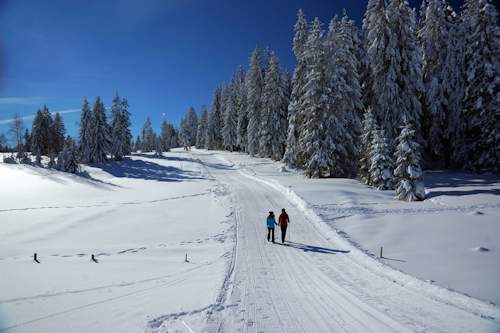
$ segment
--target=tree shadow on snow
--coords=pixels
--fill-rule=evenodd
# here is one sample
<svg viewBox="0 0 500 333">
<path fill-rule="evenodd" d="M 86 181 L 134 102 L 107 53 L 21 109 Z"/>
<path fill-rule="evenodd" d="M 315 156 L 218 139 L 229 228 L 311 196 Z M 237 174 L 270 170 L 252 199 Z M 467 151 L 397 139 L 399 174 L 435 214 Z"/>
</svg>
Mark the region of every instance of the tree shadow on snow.
<svg viewBox="0 0 500 333">
<path fill-rule="evenodd" d="M 284 244 L 280 243 L 276 243 L 276 244 L 289 247 L 295 248 L 301 250 L 305 252 L 310 252 L 326 254 L 348 253 L 351 251 L 345 250 L 332 249 L 310 245 L 306 245 L 306 244 L 288 241 L 287 240 Z"/>
<path fill-rule="evenodd" d="M 463 196 L 479 194 L 485 194 L 500 195 L 500 189 L 491 189 L 489 190 L 472 190 L 466 191 L 468 190 L 447 191 L 432 191 L 428 193 L 427 198 L 431 198 L 440 196 L 444 195 L 449 196 Z"/>
<path fill-rule="evenodd" d="M 500 178 L 498 175 L 490 174 L 477 174 L 461 172 L 453 172 L 431 171 L 425 173 L 424 179 L 426 188 L 430 190 L 428 196 L 430 198 L 446 195 L 449 196 L 463 196 L 479 194 L 485 194 L 500 195 L 500 190 L 498 187 L 500 184 Z M 460 187 L 468 187 L 472 189 L 456 189 L 458 190 L 442 189 L 443 188 L 458 188 Z M 495 186 L 496 188 L 490 188 Z"/>
<path fill-rule="evenodd" d="M 171 166 L 166 166 L 142 160 L 133 160 L 129 158 L 125 158 L 124 160 L 117 162 L 108 162 L 92 165 L 94 167 L 99 168 L 115 177 L 150 180 L 166 182 L 173 182 L 189 180 L 206 179 L 193 172 L 184 170 Z"/>
<path fill-rule="evenodd" d="M 40 176 L 46 179 L 62 185 L 67 185 L 71 182 L 87 185 L 106 190 L 110 190 L 114 187 L 119 188 L 120 186 L 115 184 L 109 183 L 92 177 L 88 172 L 84 171 L 79 172 L 75 174 L 71 173 L 64 172 L 53 169 L 43 167 L 33 166 L 26 166 L 26 171 L 30 172 L 33 175 Z"/>
<path fill-rule="evenodd" d="M 424 180 L 426 188 L 433 189 L 431 188 L 450 187 L 454 188 L 457 187 L 486 187 L 500 184 L 500 176 L 492 174 L 477 174 L 461 172 L 426 171 L 424 176 Z"/>
<path fill-rule="evenodd" d="M 144 158 L 153 159 L 160 159 L 168 161 L 180 162 L 184 162 L 195 163 L 200 164 L 206 167 L 223 170 L 233 170 L 235 166 L 231 165 L 228 165 L 220 163 L 210 163 L 204 162 L 198 159 L 189 158 L 185 157 L 167 156 L 161 156 L 155 157 L 155 156 L 142 153 L 134 153 L 133 156 L 139 156 Z"/>
<path fill-rule="evenodd" d="M 186 157 L 165 156 L 155 156 L 150 154 L 142 153 L 133 153 L 132 156 L 137 156 L 150 159 L 159 159 L 169 161 L 182 162 L 199 163 L 199 161 L 195 159 Z"/>
</svg>

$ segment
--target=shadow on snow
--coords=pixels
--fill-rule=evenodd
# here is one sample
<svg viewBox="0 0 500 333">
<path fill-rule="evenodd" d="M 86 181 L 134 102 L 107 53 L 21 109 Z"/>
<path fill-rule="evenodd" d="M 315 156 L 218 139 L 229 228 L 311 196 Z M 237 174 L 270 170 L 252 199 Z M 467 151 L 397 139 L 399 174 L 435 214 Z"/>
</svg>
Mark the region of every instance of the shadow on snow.
<svg viewBox="0 0 500 333">
<path fill-rule="evenodd" d="M 334 249 L 327 248 L 310 245 L 306 245 L 306 244 L 288 241 L 287 240 L 284 244 L 277 242 L 276 244 L 283 246 L 291 247 L 306 252 L 322 253 L 323 254 L 349 253 L 350 251 Z"/>
<path fill-rule="evenodd" d="M 200 164 L 206 167 L 223 170 L 234 170 L 234 166 L 232 165 L 228 165 L 220 163 L 210 163 L 204 162 L 198 159 L 188 158 L 188 157 L 166 156 L 162 156 L 156 157 L 151 155 L 140 153 L 134 153 L 133 156 L 137 156 L 150 159 L 160 159 L 168 161 L 183 162 L 195 163 Z"/>
<path fill-rule="evenodd" d="M 125 160 L 119 161 L 108 162 L 90 165 L 93 167 L 98 168 L 116 177 L 159 181 L 166 182 L 173 182 L 189 180 L 206 179 L 200 176 L 196 173 L 184 170 L 171 166 L 165 166 L 142 160 L 135 160 L 128 158 L 123 159 Z"/>
<path fill-rule="evenodd" d="M 500 195 L 500 189 L 496 188 L 487 188 L 500 184 L 500 178 L 498 175 L 490 174 L 476 174 L 460 172 L 450 172 L 432 171 L 430 172 L 426 172 L 424 177 L 425 185 L 430 191 L 427 198 L 431 198 L 444 195 L 453 196 L 462 196 L 478 194 L 485 194 Z M 462 189 L 458 190 L 446 189 L 440 189 L 444 188 L 473 187 L 470 189 Z"/>
<path fill-rule="evenodd" d="M 426 171 L 424 176 L 424 180 L 426 188 L 453 187 L 451 188 L 460 187 L 482 187 L 493 186 L 500 183 L 500 176 L 492 174 L 478 174 L 459 172 Z"/>
</svg>

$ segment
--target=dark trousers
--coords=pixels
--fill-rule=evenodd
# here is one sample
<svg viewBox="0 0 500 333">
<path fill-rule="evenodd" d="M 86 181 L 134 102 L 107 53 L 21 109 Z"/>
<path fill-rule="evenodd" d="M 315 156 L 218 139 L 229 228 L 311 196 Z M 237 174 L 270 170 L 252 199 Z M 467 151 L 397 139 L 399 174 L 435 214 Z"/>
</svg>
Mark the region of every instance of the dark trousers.
<svg viewBox="0 0 500 333">
<path fill-rule="evenodd" d="M 286 234 L 287 226 L 283 226 L 282 224 L 281 229 L 281 235 L 282 243 L 284 243 Z"/>
<path fill-rule="evenodd" d="M 268 228 L 267 240 L 270 241 L 271 236 L 272 237 L 272 241 L 274 244 L 275 240 L 274 233 L 274 228 Z"/>
</svg>

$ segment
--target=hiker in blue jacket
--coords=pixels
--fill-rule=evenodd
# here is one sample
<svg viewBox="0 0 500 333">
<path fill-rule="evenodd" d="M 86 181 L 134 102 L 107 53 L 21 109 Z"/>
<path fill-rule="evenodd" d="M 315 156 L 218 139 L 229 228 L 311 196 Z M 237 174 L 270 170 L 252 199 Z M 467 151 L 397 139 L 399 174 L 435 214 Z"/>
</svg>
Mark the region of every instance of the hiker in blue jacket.
<svg viewBox="0 0 500 333">
<path fill-rule="evenodd" d="M 267 239 L 269 242 L 271 237 L 273 244 L 275 241 L 274 235 L 275 225 L 279 225 L 276 222 L 274 214 L 272 211 L 270 211 L 266 221 L 268 231 L 267 238 Z"/>
</svg>

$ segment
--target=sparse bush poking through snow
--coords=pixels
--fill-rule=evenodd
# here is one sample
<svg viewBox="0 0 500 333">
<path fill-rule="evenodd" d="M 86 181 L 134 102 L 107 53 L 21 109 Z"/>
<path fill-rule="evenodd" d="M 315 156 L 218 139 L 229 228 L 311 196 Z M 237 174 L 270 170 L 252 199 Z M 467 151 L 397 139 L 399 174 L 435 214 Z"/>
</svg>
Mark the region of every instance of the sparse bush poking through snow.
<svg viewBox="0 0 500 333">
<path fill-rule="evenodd" d="M 13 155 L 12 153 L 11 155 L 3 158 L 3 162 L 7 164 L 16 164 L 16 160 L 14 156 Z"/>
<path fill-rule="evenodd" d="M 32 165 L 33 163 L 28 153 L 20 152 L 17 155 L 17 157 L 21 164 L 27 164 Z"/>
<path fill-rule="evenodd" d="M 425 191 L 422 177 L 420 147 L 416 140 L 415 131 L 412 125 L 408 123 L 402 129 L 397 141 L 398 143 L 395 154 L 397 159 L 394 174 L 397 180 L 396 193 L 398 199 L 408 201 L 420 201 L 425 199 Z"/>
</svg>

